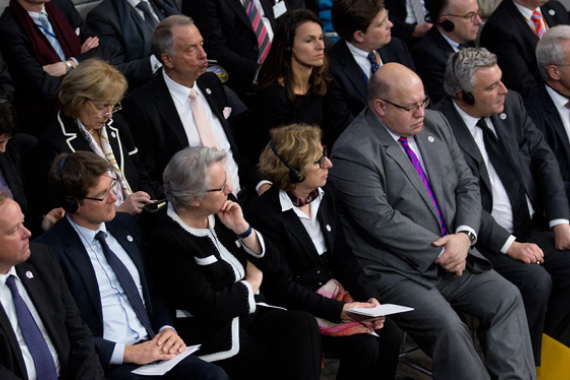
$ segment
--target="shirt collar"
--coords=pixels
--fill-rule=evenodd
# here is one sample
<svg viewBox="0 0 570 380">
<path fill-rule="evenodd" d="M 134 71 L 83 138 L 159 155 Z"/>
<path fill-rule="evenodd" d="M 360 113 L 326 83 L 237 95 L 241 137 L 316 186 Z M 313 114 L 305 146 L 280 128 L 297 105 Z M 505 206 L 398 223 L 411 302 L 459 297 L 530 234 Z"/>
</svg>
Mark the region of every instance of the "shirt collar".
<svg viewBox="0 0 570 380">
<path fill-rule="evenodd" d="M 67 220 L 79 235 L 83 238 L 90 244 L 95 240 L 95 236 L 99 231 L 103 231 L 106 238 L 108 235 L 105 222 L 101 223 L 97 230 L 92 230 L 81 226 L 77 224 L 73 221 L 69 215 L 66 215 Z"/>
<path fill-rule="evenodd" d="M 28 11 L 27 12 L 32 19 L 36 24 L 39 24 L 39 18 L 40 14 L 44 14 L 47 18 L 48 15 L 45 9 L 45 7 L 42 3 L 42 9 L 40 12 L 36 12 Z M 49 18 L 48 19 L 49 21 Z"/>
<path fill-rule="evenodd" d="M 294 208 L 295 208 L 299 209 L 295 206 L 294 206 L 291 200 L 287 194 L 284 190 L 280 190 L 279 193 L 279 198 L 282 212 L 285 212 Z M 318 199 L 322 199 L 324 195 L 324 191 L 323 189 L 319 187 L 318 189 L 319 195 L 318 194 Z"/>
<path fill-rule="evenodd" d="M 193 87 L 187 87 L 180 84 L 171 79 L 166 73 L 163 68 L 162 74 L 165 81 L 167 87 L 173 99 L 180 104 L 185 104 L 188 100 L 191 89 L 196 89 L 199 95 L 201 92 L 195 81 Z"/>
<path fill-rule="evenodd" d="M 438 28 L 438 31 L 442 36 L 456 52 L 459 51 L 459 43 L 455 41 L 448 36 L 444 33 Z"/>
<path fill-rule="evenodd" d="M 170 202 L 168 202 L 167 209 L 167 215 L 174 221 L 178 224 L 186 231 L 191 234 L 195 236 L 202 237 L 209 236 L 211 231 L 214 231 L 215 223 L 215 219 L 214 215 L 208 215 L 208 228 L 194 228 L 187 225 L 179 216 Z"/>
<path fill-rule="evenodd" d="M 16 272 L 15 267 L 16 266 L 12 266 L 9 271 L 5 274 L 0 274 L 0 287 L 6 286 L 5 285 L 7 279 L 10 275 L 14 275 L 19 281 L 19 278 Z"/>
<path fill-rule="evenodd" d="M 476 125 L 479 119 L 470 115 L 465 112 L 456 104 L 455 100 L 453 100 L 453 104 L 455 108 L 458 112 L 461 118 L 469 130 L 472 135 L 473 131 L 476 127 Z"/>
<path fill-rule="evenodd" d="M 513 2 L 515 6 L 523 16 L 526 20 L 530 21 L 533 13 L 535 10 L 539 12 L 542 18 L 542 15 L 540 7 L 539 7 L 534 10 L 531 10 L 519 4 L 515 1 L 513 0 Z"/>
<path fill-rule="evenodd" d="M 349 50 L 353 55 L 358 56 L 365 58 L 367 58 L 370 53 L 371 52 L 367 52 L 356 47 L 349 42 L 345 40 L 345 42 Z"/>
<path fill-rule="evenodd" d="M 570 100 L 553 89 L 549 86 L 545 84 L 545 87 L 547 92 L 555 105 L 557 109 L 564 108 L 566 108 L 566 105 L 569 101 Z"/>
</svg>

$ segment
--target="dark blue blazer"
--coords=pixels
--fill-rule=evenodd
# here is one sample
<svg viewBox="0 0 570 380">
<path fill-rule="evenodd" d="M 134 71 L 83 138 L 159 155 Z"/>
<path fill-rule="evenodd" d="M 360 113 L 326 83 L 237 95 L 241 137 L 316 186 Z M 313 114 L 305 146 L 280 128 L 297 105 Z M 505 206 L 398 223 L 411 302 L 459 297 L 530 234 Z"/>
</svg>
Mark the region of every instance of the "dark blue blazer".
<svg viewBox="0 0 570 380">
<path fill-rule="evenodd" d="M 81 312 L 81 316 L 93 333 L 96 347 L 102 366 L 108 369 L 115 342 L 103 339 L 103 318 L 100 294 L 95 273 L 86 250 L 79 236 L 67 219 L 63 218 L 47 232 L 36 240 L 49 246 L 53 252 L 62 269 L 73 296 Z M 124 213 L 117 213 L 115 218 L 110 222 L 106 223 L 107 230 L 114 236 L 129 255 L 137 267 L 142 285 L 145 304 L 152 324 L 156 332 L 164 325 L 173 326 L 173 321 L 165 305 L 155 292 L 147 276 L 146 259 L 142 234 L 132 217 Z"/>
</svg>

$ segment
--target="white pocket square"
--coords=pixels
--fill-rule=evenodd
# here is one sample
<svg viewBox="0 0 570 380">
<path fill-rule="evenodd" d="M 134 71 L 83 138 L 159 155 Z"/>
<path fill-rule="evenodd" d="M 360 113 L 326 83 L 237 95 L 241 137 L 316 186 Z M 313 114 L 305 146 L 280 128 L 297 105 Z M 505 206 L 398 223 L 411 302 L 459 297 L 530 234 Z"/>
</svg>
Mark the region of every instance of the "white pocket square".
<svg viewBox="0 0 570 380">
<path fill-rule="evenodd" d="M 78 28 L 80 27 L 76 28 L 75 32 L 78 37 L 80 34 L 80 28 Z"/>
<path fill-rule="evenodd" d="M 225 119 L 228 119 L 231 113 L 232 109 L 231 107 L 224 107 L 223 111 L 223 115 Z"/>
</svg>

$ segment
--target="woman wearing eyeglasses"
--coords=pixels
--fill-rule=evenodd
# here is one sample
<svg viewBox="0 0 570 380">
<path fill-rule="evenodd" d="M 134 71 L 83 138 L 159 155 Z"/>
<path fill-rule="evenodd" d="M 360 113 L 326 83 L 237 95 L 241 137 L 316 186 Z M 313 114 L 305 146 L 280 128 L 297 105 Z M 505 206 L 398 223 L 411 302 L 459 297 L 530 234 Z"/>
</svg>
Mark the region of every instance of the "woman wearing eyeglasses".
<svg viewBox="0 0 570 380">
<path fill-rule="evenodd" d="M 138 153 L 125 119 L 115 112 L 121 109 L 120 102 L 127 90 L 127 82 L 123 75 L 108 63 L 95 59 L 90 59 L 83 62 L 74 70 L 64 77 L 60 94 L 63 109 L 59 112 L 56 120 L 47 127 L 37 146 L 38 171 L 41 171 L 38 178 L 46 178 L 52 161 L 59 153 L 71 153 L 81 150 L 92 151 L 109 162 L 113 168 L 112 177 L 118 179 L 114 189 L 117 196 L 117 210 L 135 215 L 141 212 L 143 207 L 160 193 L 160 187 L 157 183 L 151 182 L 146 170 L 138 158 Z"/>
<path fill-rule="evenodd" d="M 306 9 L 296 9 L 285 14 L 279 18 L 275 36 L 272 42 L 271 49 L 259 72 L 257 91 L 254 97 L 252 111 L 256 131 L 252 157 L 257 161 L 260 152 L 269 140 L 269 132 L 271 128 L 295 122 L 320 125 L 326 132 L 330 123 L 328 116 L 328 106 L 325 97 L 329 80 L 327 59 L 325 55 L 322 25 L 317 16 L 312 12 Z"/>
<path fill-rule="evenodd" d="M 338 221 L 334 190 L 327 182 L 328 172 L 333 166 L 321 144 L 322 132 L 318 127 L 299 124 L 293 124 L 271 130 L 271 140 L 262 153 L 260 159 L 260 171 L 275 185 L 260 197 L 254 205 L 253 213 L 250 217 L 252 224 L 277 246 L 281 254 L 281 265 L 278 271 L 267 273 L 263 288 L 270 302 L 292 309 L 308 311 L 318 319 L 325 353 L 331 353 L 340 358 L 340 365 L 337 379 L 395 379 L 402 333 L 394 323 L 382 317 L 361 323 L 355 321 L 348 311 L 356 307 L 368 308 L 378 305 L 375 291 L 358 265 L 352 251 L 348 248 Z"/>
<path fill-rule="evenodd" d="M 177 318 L 176 329 L 188 344 L 199 343 L 203 346 L 197 354 L 202 358 L 225 369 L 231 379 L 264 380 L 272 378 L 287 380 L 319 380 L 322 351 L 316 323 L 308 313 L 267 306 L 260 287 L 264 280 L 263 272 L 278 256 L 274 248 L 245 220 L 240 206 L 227 198 L 233 190 L 224 166 L 225 152 L 206 147 L 189 147 L 175 154 L 163 173 L 164 190 L 168 201 L 145 226 L 151 267 L 166 299 L 182 318 Z"/>
</svg>

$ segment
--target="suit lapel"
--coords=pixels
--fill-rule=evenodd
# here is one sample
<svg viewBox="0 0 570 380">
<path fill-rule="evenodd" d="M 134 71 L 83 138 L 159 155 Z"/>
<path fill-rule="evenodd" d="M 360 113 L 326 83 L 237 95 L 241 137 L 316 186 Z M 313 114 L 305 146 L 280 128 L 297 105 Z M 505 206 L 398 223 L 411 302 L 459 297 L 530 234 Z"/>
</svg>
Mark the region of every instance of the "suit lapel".
<svg viewBox="0 0 570 380">
<path fill-rule="evenodd" d="M 123 148 L 120 142 L 120 137 L 118 129 L 112 126 L 114 120 L 110 119 L 106 126 L 110 146 L 111 145 L 114 157 L 119 167 L 123 172 L 124 176 L 124 153 Z"/>
<path fill-rule="evenodd" d="M 27 380 L 27 374 L 21 350 L 18 343 L 16 336 L 13 330 L 9 319 L 1 303 L 0 304 L 0 329 L 3 330 L 4 334 L 8 340 L 10 346 L 14 357 L 16 359 L 19 371 L 15 374 L 21 373 Z"/>
<path fill-rule="evenodd" d="M 330 216 L 328 207 L 325 199 L 326 195 L 326 192 L 321 203 L 317 214 L 317 218 L 319 222 L 322 233 L 325 239 L 326 249 L 327 247 L 327 252 L 333 252 L 333 235 L 334 235 L 330 229 Z"/>
<path fill-rule="evenodd" d="M 526 36 L 525 38 L 532 42 L 533 46 L 537 47 L 536 46 L 538 42 L 538 38 L 535 33 L 533 29 L 530 27 L 525 18 L 518 10 L 512 1 L 508 0 L 504 1 L 506 7 L 508 10 L 508 17 L 511 17 L 515 26 L 519 29 L 519 33 Z"/>
<path fill-rule="evenodd" d="M 355 89 L 363 104 L 367 104 L 367 82 L 365 74 L 360 67 L 356 62 L 344 40 L 341 40 L 337 43 L 341 44 L 340 57 L 340 62 L 343 67 L 343 71 L 346 76 L 353 85 Z"/>
<path fill-rule="evenodd" d="M 189 144 L 183 125 L 171 95 L 162 76 L 162 72 L 158 72 L 156 78 L 154 85 L 155 89 L 154 93 L 155 93 L 156 108 L 161 118 L 165 120 L 166 125 L 169 127 L 179 143 L 181 148 L 187 147 Z"/>
<path fill-rule="evenodd" d="M 568 136 L 564 127 L 564 125 L 559 113 L 545 88 L 541 88 L 540 93 L 540 101 L 541 107 L 546 115 L 544 124 L 552 127 L 556 134 L 559 140 L 563 146 L 568 162 L 570 162 L 570 144 Z"/>
</svg>

